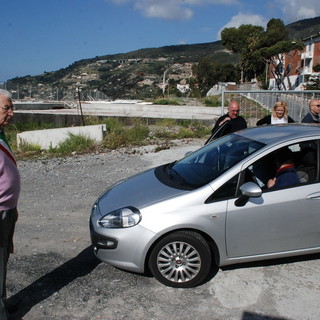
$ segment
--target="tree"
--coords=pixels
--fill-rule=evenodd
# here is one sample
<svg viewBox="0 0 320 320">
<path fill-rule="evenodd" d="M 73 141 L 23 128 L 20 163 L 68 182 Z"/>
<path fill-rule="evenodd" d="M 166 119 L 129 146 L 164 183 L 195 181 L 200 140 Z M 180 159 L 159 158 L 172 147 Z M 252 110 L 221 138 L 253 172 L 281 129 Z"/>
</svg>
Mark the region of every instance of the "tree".
<svg viewBox="0 0 320 320">
<path fill-rule="evenodd" d="M 274 75 L 279 85 L 284 86 L 284 78 L 289 76 L 289 69 L 283 71 L 283 66 L 284 54 L 292 51 L 304 49 L 304 44 L 300 41 L 290 41 L 288 37 L 288 33 L 281 19 L 271 19 L 267 25 L 266 30 L 259 26 L 247 25 L 242 25 L 238 28 L 226 28 L 221 32 L 222 44 L 228 49 L 240 54 L 240 67 L 244 74 L 245 79 L 255 78 L 268 72 L 270 64 L 273 65 Z"/>
<path fill-rule="evenodd" d="M 252 55 L 258 47 L 259 49 L 261 36 L 264 31 L 263 27 L 259 26 L 247 25 L 242 25 L 238 28 L 226 28 L 221 32 L 221 36 L 222 44 L 228 49 L 236 53 L 240 53 L 240 67 L 243 73 L 244 79 L 250 79 L 256 77 L 260 70 L 260 66 L 256 60 L 252 59 Z M 242 76 L 242 81 L 244 80 Z"/>
<path fill-rule="evenodd" d="M 291 85 L 289 76 L 291 69 L 291 64 L 289 64 L 285 70 L 283 64 L 284 62 L 285 54 L 291 52 L 290 56 L 288 57 L 292 59 L 294 55 L 298 53 L 298 50 L 303 50 L 304 46 L 303 42 L 296 40 L 298 41 L 280 41 L 272 46 L 268 47 L 264 47 L 258 50 L 254 54 L 254 59 L 265 63 L 268 71 L 272 65 L 272 72 L 275 78 L 278 85 L 278 89 L 287 89 L 283 79 L 287 78 L 289 85 L 289 89 L 291 89 Z"/>
<path fill-rule="evenodd" d="M 222 64 L 212 61 L 206 57 L 200 59 L 198 63 L 193 65 L 193 73 L 201 90 L 203 94 L 205 93 L 216 84 L 219 82 L 227 82 L 231 81 L 234 82 L 238 82 L 240 77 L 238 68 L 230 63 Z"/>
</svg>

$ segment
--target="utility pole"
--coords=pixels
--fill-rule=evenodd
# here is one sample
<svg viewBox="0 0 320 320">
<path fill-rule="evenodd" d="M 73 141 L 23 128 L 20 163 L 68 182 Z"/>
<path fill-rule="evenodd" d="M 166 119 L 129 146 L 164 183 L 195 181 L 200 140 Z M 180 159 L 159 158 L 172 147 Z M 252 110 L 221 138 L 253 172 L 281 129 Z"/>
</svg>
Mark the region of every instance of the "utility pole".
<svg viewBox="0 0 320 320">
<path fill-rule="evenodd" d="M 78 100 L 79 104 L 80 112 L 81 117 L 82 125 L 85 126 L 85 123 L 82 110 L 81 101 L 81 88 L 79 85 L 76 90 L 77 90 L 78 94 Z"/>
</svg>

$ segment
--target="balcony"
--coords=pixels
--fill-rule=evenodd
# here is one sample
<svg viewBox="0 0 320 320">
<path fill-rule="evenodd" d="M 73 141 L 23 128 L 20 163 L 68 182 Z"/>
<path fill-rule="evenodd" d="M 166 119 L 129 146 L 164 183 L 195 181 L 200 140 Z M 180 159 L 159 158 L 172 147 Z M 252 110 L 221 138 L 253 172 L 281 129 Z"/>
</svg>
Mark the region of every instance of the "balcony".
<svg viewBox="0 0 320 320">
<path fill-rule="evenodd" d="M 304 67 L 303 69 L 302 67 L 302 71 L 301 74 L 306 75 L 308 75 L 312 73 L 313 71 L 311 67 Z"/>
<path fill-rule="evenodd" d="M 307 59 L 312 59 L 313 57 L 313 52 L 311 51 L 306 51 L 308 52 L 303 52 L 301 56 L 301 59 L 304 59 L 302 60 Z"/>
</svg>

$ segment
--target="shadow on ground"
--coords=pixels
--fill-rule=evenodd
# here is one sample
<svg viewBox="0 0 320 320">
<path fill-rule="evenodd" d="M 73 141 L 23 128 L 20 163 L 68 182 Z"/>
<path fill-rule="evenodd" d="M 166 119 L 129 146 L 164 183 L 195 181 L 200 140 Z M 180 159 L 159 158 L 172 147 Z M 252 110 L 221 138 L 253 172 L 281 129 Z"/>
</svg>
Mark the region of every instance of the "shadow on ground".
<svg viewBox="0 0 320 320">
<path fill-rule="evenodd" d="M 19 309 L 17 316 L 21 317 L 28 313 L 30 309 L 42 301 L 46 299 L 76 279 L 76 278 L 84 276 L 92 272 L 100 263 L 100 262 L 94 255 L 92 247 L 89 246 L 77 255 L 77 256 L 66 262 L 52 271 L 41 277 L 8 299 L 8 304 L 19 304 Z"/>
</svg>

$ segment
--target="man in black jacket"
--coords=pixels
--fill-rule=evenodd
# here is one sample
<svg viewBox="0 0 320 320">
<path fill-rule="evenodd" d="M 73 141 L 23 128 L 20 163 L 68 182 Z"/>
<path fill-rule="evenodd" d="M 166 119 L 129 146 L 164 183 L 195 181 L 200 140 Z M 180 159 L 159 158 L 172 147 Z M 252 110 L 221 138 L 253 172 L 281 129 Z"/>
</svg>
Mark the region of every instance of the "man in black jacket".
<svg viewBox="0 0 320 320">
<path fill-rule="evenodd" d="M 225 125 L 225 128 L 220 136 L 243 129 L 247 128 L 247 124 L 245 119 L 239 115 L 240 109 L 239 105 L 237 101 L 231 101 L 228 108 L 228 113 L 220 117 L 217 121 L 215 125 L 212 130 L 212 133 L 216 132 L 221 126 Z"/>
<path fill-rule="evenodd" d="M 309 103 L 309 113 L 305 115 L 301 122 L 304 123 L 320 123 L 320 117 L 319 119 L 320 109 L 320 100 L 316 99 L 311 99 Z"/>
</svg>

